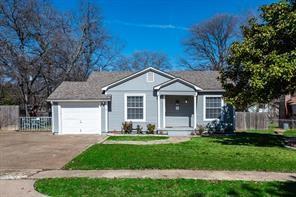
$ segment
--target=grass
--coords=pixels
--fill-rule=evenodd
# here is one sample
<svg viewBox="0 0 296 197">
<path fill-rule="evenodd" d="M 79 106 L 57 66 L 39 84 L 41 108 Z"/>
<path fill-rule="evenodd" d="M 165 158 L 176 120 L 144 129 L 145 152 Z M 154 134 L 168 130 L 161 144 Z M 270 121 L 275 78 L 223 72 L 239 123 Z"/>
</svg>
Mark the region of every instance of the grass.
<svg viewBox="0 0 296 197">
<path fill-rule="evenodd" d="M 168 137 L 164 136 L 109 136 L 107 140 L 118 141 L 146 141 L 161 140 L 168 139 Z"/>
<path fill-rule="evenodd" d="M 283 135 L 287 137 L 296 137 L 296 129 L 289 129 L 291 130 L 286 130 Z"/>
<path fill-rule="evenodd" d="M 167 180 L 137 179 L 100 179 L 78 178 L 72 178 L 68 179 L 62 178 L 50 179 L 37 180 L 34 187 L 41 193 L 51 196 L 170 196 L 230 196 L 293 196 L 296 192 L 296 182 L 262 182 L 240 181 L 213 181 L 182 179 Z"/>
<path fill-rule="evenodd" d="M 283 136 L 257 133 L 238 133 L 237 135 L 224 137 L 202 137 L 194 138 L 187 142 L 176 144 L 146 145 L 106 144 L 96 144 L 91 147 L 68 163 L 65 167 L 67 169 L 80 169 L 84 170 L 99 169 L 197 169 L 220 170 L 240 170 L 263 171 L 296 172 L 296 151 L 283 147 Z"/>
<path fill-rule="evenodd" d="M 276 135 L 275 130 L 275 128 L 269 128 L 271 129 L 263 130 L 250 130 L 247 132 L 251 133 L 266 134 Z M 283 132 L 283 136 L 288 137 L 296 137 L 296 129 L 290 129 L 288 130 L 287 130 Z"/>
</svg>

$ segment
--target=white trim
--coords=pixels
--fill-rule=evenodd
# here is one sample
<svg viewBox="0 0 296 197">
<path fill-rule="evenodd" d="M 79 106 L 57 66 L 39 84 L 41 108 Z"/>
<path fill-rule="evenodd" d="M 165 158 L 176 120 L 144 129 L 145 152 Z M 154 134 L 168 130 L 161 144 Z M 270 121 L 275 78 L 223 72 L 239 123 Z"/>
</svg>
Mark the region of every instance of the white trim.
<svg viewBox="0 0 296 197">
<path fill-rule="evenodd" d="M 113 86 L 122 82 L 129 79 L 134 77 L 138 75 L 140 75 L 148 71 L 152 71 L 161 73 L 162 74 L 171 78 L 175 78 L 176 77 L 170 74 L 159 70 L 152 67 L 149 67 L 141 71 L 135 73 L 124 78 L 110 84 L 102 88 L 103 91 L 105 91 L 111 86 Z"/>
<path fill-rule="evenodd" d="M 166 119 L 165 121 L 166 117 L 165 115 L 166 113 L 166 97 L 167 96 L 163 95 L 163 128 L 167 127 L 166 126 Z"/>
<path fill-rule="evenodd" d="M 62 109 L 60 104 L 58 102 L 58 126 L 59 124 L 58 129 L 58 133 L 63 133 L 62 130 Z"/>
<path fill-rule="evenodd" d="M 206 121 L 212 121 L 217 120 L 217 118 L 207 119 L 206 116 L 206 98 L 211 97 L 220 97 L 221 99 L 221 108 L 223 107 L 224 103 L 223 96 L 221 95 L 204 95 L 203 98 L 203 120 Z"/>
<path fill-rule="evenodd" d="M 54 123 L 55 116 L 56 116 L 54 112 L 54 106 L 52 101 L 51 104 L 51 111 L 52 115 L 51 113 L 52 118 L 51 119 L 52 131 L 53 135 L 55 133 L 54 130 L 55 132 L 55 127 L 56 127 Z"/>
<path fill-rule="evenodd" d="M 202 89 L 191 83 L 187 81 L 180 78 L 177 78 L 170 80 L 166 82 L 155 87 L 153 88 L 156 90 L 158 90 L 162 87 L 168 84 L 173 83 L 177 81 L 180 81 L 184 83 L 193 87 L 194 87 L 195 90 L 199 91 L 203 90 Z"/>
<path fill-rule="evenodd" d="M 198 94 L 194 95 L 194 124 L 193 128 L 196 129 L 197 125 L 197 95 Z"/>
<path fill-rule="evenodd" d="M 146 82 L 151 83 L 155 81 L 155 77 L 154 72 L 147 72 L 146 75 Z M 152 75 L 152 79 L 150 82 L 149 77 L 149 73 L 153 74 Z"/>
<path fill-rule="evenodd" d="M 160 96 L 161 95 L 157 94 L 157 114 L 158 112 L 157 119 L 157 126 L 159 130 L 161 128 L 160 123 Z"/>
<path fill-rule="evenodd" d="M 146 120 L 146 94 L 144 93 L 125 93 L 124 96 L 124 119 L 125 121 L 140 122 L 145 122 Z M 127 119 L 127 96 L 143 96 L 143 119 Z"/>
<path fill-rule="evenodd" d="M 102 133 L 102 109 L 101 105 L 97 106 L 99 107 L 99 112 L 100 118 L 99 116 L 100 128 L 99 127 L 100 131 L 99 129 L 99 135 L 103 134 Z M 86 133 L 88 132 L 83 132 Z M 94 134 L 95 134 L 95 133 L 94 132 Z"/>
<path fill-rule="evenodd" d="M 107 134 L 108 130 L 108 102 L 106 102 L 105 105 L 105 131 Z"/>
<path fill-rule="evenodd" d="M 209 92 L 226 92 L 226 91 L 221 89 L 219 90 L 209 90 L 205 89 L 200 91 L 204 93 Z"/>
</svg>

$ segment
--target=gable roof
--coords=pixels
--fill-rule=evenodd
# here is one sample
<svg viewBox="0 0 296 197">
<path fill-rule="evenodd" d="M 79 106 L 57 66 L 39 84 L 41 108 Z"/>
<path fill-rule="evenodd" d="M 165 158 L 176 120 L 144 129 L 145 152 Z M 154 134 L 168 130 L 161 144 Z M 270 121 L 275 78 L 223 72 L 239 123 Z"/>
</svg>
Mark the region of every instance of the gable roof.
<svg viewBox="0 0 296 197">
<path fill-rule="evenodd" d="M 132 74 L 124 78 L 118 80 L 102 88 L 103 91 L 106 91 L 108 88 L 113 87 L 122 83 L 129 80 L 141 75 L 150 71 L 152 71 L 156 73 L 160 74 L 164 76 L 166 76 L 171 79 L 175 78 L 174 76 L 170 74 L 159 70 L 152 67 L 149 67 L 145 69 Z"/>
<path fill-rule="evenodd" d="M 66 81 L 62 83 L 56 89 L 48 98 L 49 101 L 60 100 L 103 100 L 110 99 L 110 96 L 103 94 L 102 89 L 107 86 L 118 82 L 124 80 L 132 75 L 136 74 L 132 72 L 92 72 L 87 81 L 83 82 L 72 82 Z M 165 73 L 169 76 L 180 78 L 202 89 L 202 91 L 224 91 L 220 82 L 217 78 L 219 77 L 219 72 L 215 71 L 179 71 L 177 72 L 173 72 Z"/>
<path fill-rule="evenodd" d="M 194 84 L 205 91 L 213 91 L 215 90 L 220 91 L 224 91 L 224 90 L 221 83 L 218 79 L 218 78 L 220 75 L 218 71 L 177 71 L 175 72 L 171 72 L 171 74 L 175 76 L 183 79 Z"/>
<path fill-rule="evenodd" d="M 171 80 L 165 82 L 154 87 L 155 90 L 158 90 L 162 88 L 170 85 L 171 84 L 176 83 L 174 82 L 179 82 L 188 86 L 190 86 L 194 88 L 194 89 L 198 91 L 202 90 L 202 89 L 193 84 L 192 83 L 185 80 L 177 77 L 178 78 L 175 78 Z"/>
</svg>

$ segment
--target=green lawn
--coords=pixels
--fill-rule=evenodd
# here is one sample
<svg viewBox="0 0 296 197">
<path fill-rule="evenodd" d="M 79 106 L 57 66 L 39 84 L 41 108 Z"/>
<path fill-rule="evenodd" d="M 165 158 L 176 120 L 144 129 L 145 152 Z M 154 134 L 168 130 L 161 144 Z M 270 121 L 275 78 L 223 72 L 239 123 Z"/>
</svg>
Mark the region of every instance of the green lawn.
<svg viewBox="0 0 296 197">
<path fill-rule="evenodd" d="M 47 179 L 39 180 L 34 184 L 37 191 L 50 196 L 170 196 L 230 196 L 293 196 L 296 192 L 296 182 L 261 182 L 239 181 L 219 181 L 191 180 L 180 179 L 168 180 L 136 179 L 99 179 L 77 178 L 73 178 L 69 179 Z"/>
<path fill-rule="evenodd" d="M 120 141 L 146 141 L 161 140 L 168 139 L 168 137 L 164 136 L 109 136 L 107 140 Z"/>
<path fill-rule="evenodd" d="M 96 144 L 89 148 L 84 152 L 75 158 L 64 167 L 67 169 L 81 169 L 85 170 L 98 169 L 201 169 L 224 170 L 246 170 L 269 171 L 296 172 L 296 151 L 283 147 L 282 141 L 283 136 L 254 133 L 240 133 L 234 136 L 224 137 L 202 137 L 194 138 L 190 141 L 182 143 L 176 144 L 146 145 L 105 144 Z"/>
<path fill-rule="evenodd" d="M 288 130 L 284 132 L 284 136 L 289 137 L 296 137 L 296 129 L 290 129 L 292 130 Z"/>
</svg>

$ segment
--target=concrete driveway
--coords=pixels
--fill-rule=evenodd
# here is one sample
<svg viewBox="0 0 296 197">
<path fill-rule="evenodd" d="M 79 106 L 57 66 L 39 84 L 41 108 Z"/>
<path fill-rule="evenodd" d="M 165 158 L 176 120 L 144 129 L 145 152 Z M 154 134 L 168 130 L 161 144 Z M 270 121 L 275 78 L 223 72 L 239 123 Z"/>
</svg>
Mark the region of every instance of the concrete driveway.
<svg viewBox="0 0 296 197">
<path fill-rule="evenodd" d="M 17 169 L 59 169 L 61 168 L 74 157 L 84 150 L 89 146 L 103 139 L 103 136 L 95 135 L 52 135 L 51 133 L 39 132 L 0 132 L 0 170 Z"/>
</svg>

